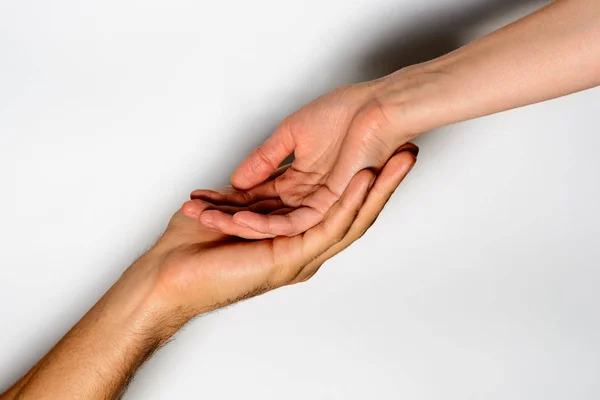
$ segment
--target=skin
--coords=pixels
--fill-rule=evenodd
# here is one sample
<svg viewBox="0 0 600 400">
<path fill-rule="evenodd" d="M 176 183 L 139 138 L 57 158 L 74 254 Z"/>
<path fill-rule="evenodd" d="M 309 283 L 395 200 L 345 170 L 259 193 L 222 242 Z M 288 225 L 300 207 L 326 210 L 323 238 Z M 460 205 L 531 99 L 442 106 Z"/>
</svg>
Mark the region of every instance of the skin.
<svg viewBox="0 0 600 400">
<path fill-rule="evenodd" d="M 224 232 L 247 238 L 295 235 L 317 224 L 339 197 L 355 174 L 364 169 L 378 170 L 399 147 L 420 134 L 434 128 L 554 98 L 600 85 L 600 2 L 587 0 L 559 0 L 530 15 L 438 59 L 409 67 L 377 80 L 340 88 L 313 101 L 285 119 L 271 137 L 246 158 L 232 176 L 232 187 L 248 191 L 246 196 L 254 196 L 267 190 L 272 198 L 278 198 L 290 211 L 284 214 L 267 215 L 247 210 L 225 213 L 209 210 L 200 213 L 200 222 Z M 191 196 L 227 204 L 238 204 L 239 194 L 221 194 L 210 191 L 195 191 Z M 295 157 L 292 167 L 272 182 L 262 183 L 291 152 Z M 189 210 L 197 215 L 197 210 Z"/>
<path fill-rule="evenodd" d="M 266 291 L 307 280 L 316 273 L 321 264 L 361 236 L 374 221 L 392 192 L 411 168 L 417 149 L 406 142 L 423 132 L 444 125 L 550 99 L 600 85 L 600 2 L 589 0 L 559 0 L 537 12 L 443 57 L 404 69 L 378 80 L 341 88 L 319 98 L 284 120 L 275 133 L 243 162 L 232 177 L 233 188 L 217 191 L 196 190 L 172 219 L 166 231 L 150 251 L 141 257 L 76 325 L 39 363 L 3 395 L 0 399 L 116 399 L 140 365 L 191 318 Z M 276 171 L 278 165 L 293 151 L 296 159 L 290 168 Z M 239 237 L 257 240 L 244 242 Z M 376 172 L 378 177 L 369 188 Z"/>
<path fill-rule="evenodd" d="M 412 152 L 404 151 L 393 156 L 377 176 L 371 171 L 362 171 L 353 178 L 345 191 L 329 210 L 321 222 L 301 235 L 254 241 L 247 241 L 217 232 L 184 215 L 182 211 L 216 209 L 222 208 L 198 199 L 190 200 L 173 216 L 165 232 L 153 247 L 132 265 L 98 302 L 44 358 L 6 392 L 0 395 L 0 399 L 112 399 L 119 398 L 130 379 L 146 359 L 188 321 L 196 316 L 279 287 L 306 281 L 314 275 L 323 263 L 362 236 L 375 220 L 391 195 L 412 167 L 416 159 Z M 251 200 L 241 208 L 259 209 L 263 212 L 279 212 L 282 206 L 278 201 L 258 205 Z"/>
</svg>

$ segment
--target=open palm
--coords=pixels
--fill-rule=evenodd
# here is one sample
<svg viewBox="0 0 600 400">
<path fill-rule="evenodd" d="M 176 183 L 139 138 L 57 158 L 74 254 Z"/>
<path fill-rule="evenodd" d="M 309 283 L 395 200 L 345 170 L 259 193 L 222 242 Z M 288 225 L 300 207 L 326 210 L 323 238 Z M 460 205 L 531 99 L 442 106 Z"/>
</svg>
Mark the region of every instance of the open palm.
<svg viewBox="0 0 600 400">
<path fill-rule="evenodd" d="M 207 211 L 229 212 L 231 206 L 217 206 L 200 199 L 190 200 L 174 215 L 166 231 L 151 251 L 160 254 L 160 269 L 157 274 L 163 294 L 161 298 L 168 304 L 183 305 L 193 316 L 281 286 L 306 280 L 312 276 L 324 262 L 356 240 L 371 226 L 389 198 L 416 161 L 411 152 L 403 152 L 393 156 L 376 178 L 372 171 L 361 171 L 353 178 L 340 198 L 334 203 L 321 222 L 301 235 L 249 241 L 208 228 L 190 216 L 198 216 Z M 239 209 L 244 210 L 259 210 L 266 213 L 285 212 L 286 207 L 278 200 L 255 202 Z"/>
<path fill-rule="evenodd" d="M 416 146 L 408 143 L 399 148 L 397 127 L 387 118 L 384 107 L 376 100 L 377 84 L 373 82 L 338 89 L 319 98 L 285 119 L 271 137 L 245 159 L 232 176 L 232 186 L 243 191 L 226 193 L 204 190 L 192 192 L 192 199 L 203 199 L 212 203 L 245 206 L 250 202 L 278 200 L 286 210 L 275 213 L 265 213 L 260 210 L 241 210 L 233 208 L 228 213 L 208 209 L 199 217 L 202 223 L 223 232 L 246 238 L 266 238 L 280 235 L 292 236 L 305 231 L 319 223 L 347 186 L 354 175 L 365 168 L 377 172 L 396 151 L 407 150 L 416 155 L 418 151 Z M 276 178 L 263 182 L 271 176 L 283 160 L 294 152 L 295 160 L 286 171 L 275 172 Z"/>
</svg>

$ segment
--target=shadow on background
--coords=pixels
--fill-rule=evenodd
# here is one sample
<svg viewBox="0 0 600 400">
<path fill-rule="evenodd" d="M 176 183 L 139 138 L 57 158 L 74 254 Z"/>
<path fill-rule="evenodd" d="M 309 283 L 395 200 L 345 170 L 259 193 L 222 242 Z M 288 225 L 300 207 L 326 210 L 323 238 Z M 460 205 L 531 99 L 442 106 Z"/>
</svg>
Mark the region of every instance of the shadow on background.
<svg viewBox="0 0 600 400">
<path fill-rule="evenodd" d="M 454 50 L 464 44 L 464 38 L 467 33 L 481 24 L 507 14 L 519 7 L 538 4 L 541 6 L 549 2 L 542 0 L 480 0 L 469 6 L 460 6 L 454 2 L 449 2 L 448 7 L 429 10 L 425 17 L 416 19 L 410 24 L 405 24 L 392 31 L 382 33 L 381 38 L 375 40 L 375 45 L 363 54 L 359 54 L 351 76 L 345 75 L 342 84 L 369 80 L 389 74 L 403 67 L 435 58 Z M 264 113 L 255 116 L 255 121 L 245 121 L 239 128 L 240 135 L 248 136 L 256 138 L 255 147 L 275 130 L 281 120 L 296 109 L 319 95 L 307 83 L 307 89 L 297 93 L 286 93 L 289 97 L 295 99 L 294 103 L 283 107 L 276 105 L 266 108 Z M 42 343 L 39 350 L 29 352 L 26 359 L 20 360 L 8 382 L 0 382 L 0 392 L 4 390 L 20 376 L 26 372 L 37 359 L 48 350 Z M 244 140 L 239 143 L 231 145 L 230 156 L 222 161 L 223 170 L 233 171 L 239 163 L 253 148 L 248 146 Z M 206 187 L 227 184 L 228 176 L 217 176 L 213 173 L 208 174 L 199 171 L 190 178 L 197 181 L 197 175 L 206 175 L 204 182 Z M 155 232 L 161 232 L 165 221 L 159 220 Z M 416 141 L 422 146 L 429 140 L 422 137 Z M 339 86 L 340 82 L 332 81 L 331 87 Z M 86 311 L 89 306 L 83 305 L 80 310 Z M 50 336 L 59 336 L 64 331 Z M 289 157 L 286 161 L 290 162 L 293 158 Z"/>
<path fill-rule="evenodd" d="M 334 77 L 342 76 L 343 81 L 332 80 L 329 89 L 345 84 L 367 81 L 387 75 L 404 67 L 433 59 L 448 53 L 466 44 L 466 39 L 472 31 L 488 22 L 500 19 L 516 12 L 516 16 L 528 14 L 518 12 L 524 10 L 534 10 L 550 3 L 548 0 L 480 0 L 468 5 L 460 5 L 453 1 L 448 2 L 447 7 L 428 10 L 423 18 L 416 18 L 412 23 L 399 25 L 397 29 L 382 33 L 380 38 L 375 38 L 373 46 L 354 60 L 345 60 L 340 62 L 346 63 L 350 62 L 356 65 L 349 74 L 342 65 L 336 67 L 342 72 Z M 267 109 L 253 121 L 246 122 L 242 129 L 243 134 L 258 139 L 253 147 L 248 146 L 247 142 L 233 149 L 226 168 L 233 172 L 239 163 L 257 146 L 274 132 L 281 120 L 305 104 L 324 93 L 322 87 L 320 92 L 316 92 L 309 84 L 299 93 L 288 93 L 284 95 L 295 100 L 292 108 L 284 107 L 280 104 Z M 432 136 L 423 134 L 414 141 L 419 145 L 424 147 Z M 284 160 L 284 165 L 293 161 L 293 155 Z M 219 183 L 229 184 L 228 177 Z M 254 127 L 249 133 L 248 126 Z"/>
<path fill-rule="evenodd" d="M 541 7 L 549 2 L 545 0 L 481 0 L 471 5 L 459 7 L 453 2 L 446 8 L 431 11 L 426 18 L 417 20 L 412 24 L 400 26 L 396 31 L 386 33 L 376 48 L 364 56 L 361 66 L 361 81 L 369 80 L 384 76 L 404 67 L 433 59 L 450 52 L 465 44 L 464 39 L 468 32 L 487 21 L 496 19 L 512 12 L 517 8 L 535 5 Z"/>
</svg>

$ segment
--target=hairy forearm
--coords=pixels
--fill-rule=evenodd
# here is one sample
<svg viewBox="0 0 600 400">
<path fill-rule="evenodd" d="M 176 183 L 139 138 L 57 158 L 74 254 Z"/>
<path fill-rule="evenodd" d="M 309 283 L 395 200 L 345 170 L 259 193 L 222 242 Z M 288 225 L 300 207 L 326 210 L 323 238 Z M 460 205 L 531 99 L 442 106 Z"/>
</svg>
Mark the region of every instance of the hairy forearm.
<svg viewBox="0 0 600 400">
<path fill-rule="evenodd" d="M 157 348 L 181 326 L 183 322 L 174 324 L 161 316 L 161 305 L 153 301 L 151 296 L 153 283 L 151 276 L 144 276 L 149 269 L 138 264 L 134 265 L 103 297 L 32 370 L 4 394 L 0 395 L 0 399 L 111 399 L 119 397 L 132 375 L 151 354 Z"/>
<path fill-rule="evenodd" d="M 382 80 L 384 84 L 383 96 L 390 109 L 397 111 L 399 122 L 405 125 L 405 134 L 413 136 L 433 128 L 554 98 L 600 85 L 600 2 L 588 0 L 559 0 L 536 12 L 438 59 L 401 70 Z"/>
</svg>

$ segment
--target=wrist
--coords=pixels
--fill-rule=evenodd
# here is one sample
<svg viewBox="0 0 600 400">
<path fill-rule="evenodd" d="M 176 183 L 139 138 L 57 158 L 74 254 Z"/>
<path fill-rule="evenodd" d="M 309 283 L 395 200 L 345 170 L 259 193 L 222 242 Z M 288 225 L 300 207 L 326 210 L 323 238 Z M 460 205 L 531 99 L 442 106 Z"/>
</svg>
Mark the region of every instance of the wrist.
<svg viewBox="0 0 600 400">
<path fill-rule="evenodd" d="M 34 368 L 12 388 L 9 394 L 16 398 L 41 398 L 52 392 L 53 398 L 66 398 L 77 392 L 81 398 L 95 399 L 114 398 L 126 384 L 129 376 L 186 321 L 175 321 L 156 295 L 156 282 L 153 276 L 155 263 L 160 260 L 151 251 L 135 262 L 92 308 Z"/>
<path fill-rule="evenodd" d="M 188 313 L 182 305 L 174 304 L 165 294 L 163 290 L 164 282 L 161 281 L 160 272 L 167 258 L 162 251 L 153 248 L 145 254 L 127 269 L 116 283 L 105 295 L 107 307 L 111 308 L 113 304 L 117 309 L 123 324 L 140 338 L 148 342 L 155 342 L 159 344 L 167 340 L 193 316 Z"/>
<path fill-rule="evenodd" d="M 447 67 L 448 63 L 445 59 L 441 58 L 429 62 L 406 67 L 377 81 L 376 100 L 385 110 L 386 115 L 394 127 L 400 144 L 408 141 L 426 131 L 465 119 L 464 110 L 461 110 L 460 98 L 456 98 L 457 92 L 456 88 L 460 85 L 458 76 L 451 69 Z"/>
</svg>

